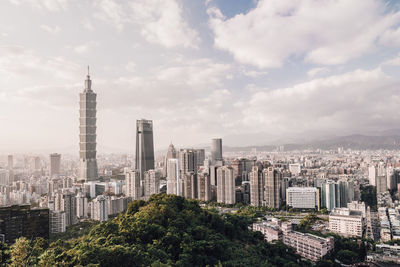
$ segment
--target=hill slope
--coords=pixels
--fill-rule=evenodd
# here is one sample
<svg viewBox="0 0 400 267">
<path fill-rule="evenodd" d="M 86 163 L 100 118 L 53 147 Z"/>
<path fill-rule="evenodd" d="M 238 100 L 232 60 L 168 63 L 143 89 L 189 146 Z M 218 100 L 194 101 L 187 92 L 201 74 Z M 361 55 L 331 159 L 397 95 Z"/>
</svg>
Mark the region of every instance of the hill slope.
<svg viewBox="0 0 400 267">
<path fill-rule="evenodd" d="M 200 266 L 292 266 L 305 265 L 293 251 L 282 244 L 271 245 L 265 242 L 261 233 L 248 230 L 248 222 L 246 218 L 235 215 L 227 215 L 221 216 L 213 212 L 201 208 L 197 201 L 185 199 L 181 197 L 170 195 L 160 194 L 153 195 L 149 201 L 135 201 L 131 203 L 126 213 L 110 221 L 94 226 L 88 235 L 64 242 L 60 240 L 40 249 L 31 265 L 50 266 Z"/>
</svg>

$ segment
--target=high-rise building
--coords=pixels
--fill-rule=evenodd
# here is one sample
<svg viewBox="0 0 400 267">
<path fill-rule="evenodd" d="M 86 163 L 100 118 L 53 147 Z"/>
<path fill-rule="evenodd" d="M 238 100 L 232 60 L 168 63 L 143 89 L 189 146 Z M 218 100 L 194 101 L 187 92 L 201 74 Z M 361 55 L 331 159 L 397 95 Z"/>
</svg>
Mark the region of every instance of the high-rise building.
<svg viewBox="0 0 400 267">
<path fill-rule="evenodd" d="M 50 229 L 50 233 L 54 234 L 57 233 L 61 233 L 66 231 L 66 219 L 65 212 L 61 211 L 58 211 L 50 210 L 49 217 Z"/>
<path fill-rule="evenodd" d="M 198 191 L 198 199 L 202 201 L 210 201 L 212 196 L 211 195 L 211 190 L 210 175 L 206 172 L 200 172 L 197 177 L 198 187 L 197 185 Z"/>
<path fill-rule="evenodd" d="M 349 208 L 334 208 L 331 212 L 329 216 L 329 229 L 331 232 L 339 234 L 347 237 L 351 236 L 352 237 L 362 237 L 364 228 L 364 220 L 361 211 L 350 210 Z"/>
<path fill-rule="evenodd" d="M 214 139 L 212 139 L 211 150 L 211 164 L 214 165 L 219 164 L 217 163 L 223 162 L 222 143 L 222 139 L 218 138 Z"/>
<path fill-rule="evenodd" d="M 91 206 L 91 218 L 92 220 L 96 220 L 101 222 L 109 220 L 108 219 L 108 211 L 107 202 L 105 197 L 101 195 L 99 195 L 92 201 Z"/>
<path fill-rule="evenodd" d="M 159 188 L 160 184 L 160 179 L 161 173 L 155 170 L 149 170 L 144 173 L 144 197 L 146 200 L 149 199 L 150 196 L 154 194 L 158 194 L 160 192 Z"/>
<path fill-rule="evenodd" d="M 139 172 L 142 181 L 144 178 L 144 172 L 154 169 L 154 154 L 153 131 L 153 122 L 150 120 L 141 119 L 136 121 L 136 153 L 135 157 L 136 163 L 135 167 Z"/>
<path fill-rule="evenodd" d="M 227 166 L 222 166 L 217 169 L 217 202 L 228 204 L 235 204 L 236 200 L 235 195 L 235 181 L 232 168 Z"/>
<path fill-rule="evenodd" d="M 197 151 L 194 149 L 180 149 L 179 155 L 180 163 L 180 169 L 181 175 L 182 177 L 185 173 L 192 172 L 197 172 L 197 161 L 198 163 L 197 156 Z"/>
<path fill-rule="evenodd" d="M 77 223 L 77 216 L 76 199 L 74 194 L 70 192 L 65 192 L 67 193 L 58 193 L 56 194 L 54 202 L 55 206 L 55 210 L 63 211 L 65 212 L 66 222 L 66 226 L 69 226 Z"/>
<path fill-rule="evenodd" d="M 91 88 L 91 82 L 90 77 L 88 72 L 85 82 L 85 86 L 84 90 L 80 95 L 80 159 L 79 174 L 78 179 L 86 182 L 90 181 L 94 181 L 98 179 L 98 169 L 96 157 L 96 99 L 96 95 Z"/>
<path fill-rule="evenodd" d="M 376 179 L 378 170 L 377 169 L 374 165 L 373 165 L 368 168 L 368 172 L 369 184 L 373 186 L 376 186 Z"/>
<path fill-rule="evenodd" d="M 134 200 L 138 200 L 141 198 L 142 194 L 141 184 L 139 171 L 137 170 L 131 170 L 127 172 L 126 172 L 125 176 L 126 182 L 126 195 L 130 197 Z"/>
<path fill-rule="evenodd" d="M 182 189 L 184 198 L 193 199 L 197 198 L 197 173 L 193 172 L 186 172 L 183 176 L 183 178 L 181 175 L 181 179 L 183 179 L 182 184 L 181 184 L 183 188 Z"/>
<path fill-rule="evenodd" d="M 180 178 L 179 163 L 178 159 L 174 158 L 170 158 L 172 159 L 168 159 L 167 166 L 167 194 L 183 195 L 182 194 L 180 190 Z"/>
<path fill-rule="evenodd" d="M 262 173 L 259 168 L 258 166 L 254 166 L 253 165 L 252 170 L 249 174 L 250 186 L 250 204 L 253 206 L 262 206 L 264 198 L 264 181 Z"/>
<path fill-rule="evenodd" d="M 332 181 L 328 181 L 326 182 L 328 183 L 324 184 L 325 190 L 324 189 L 325 197 L 325 206 L 329 212 L 330 211 L 333 210 L 336 206 L 337 208 L 336 201 L 336 184 Z"/>
<path fill-rule="evenodd" d="M 61 161 L 61 155 L 57 153 L 52 153 L 54 154 L 50 154 L 50 177 L 57 177 L 60 175 Z"/>
<path fill-rule="evenodd" d="M 197 157 L 197 166 L 202 166 L 204 165 L 205 157 L 205 150 L 203 149 L 196 149 Z"/>
<path fill-rule="evenodd" d="M 3 235 L 5 243 L 12 244 L 18 237 L 26 237 L 29 239 L 33 239 L 36 237 L 42 237 L 48 240 L 49 236 L 49 208 L 31 209 L 30 205 L 15 205 L 11 206 L 6 206 L 0 207 L 0 235 Z"/>
<path fill-rule="evenodd" d="M 279 208 L 281 204 L 280 189 L 282 174 L 279 170 L 273 168 L 273 167 L 269 167 L 263 170 L 264 186 L 264 196 L 265 206 L 272 208 Z"/>
<path fill-rule="evenodd" d="M 78 192 L 78 193 L 76 196 L 76 213 L 78 218 L 83 219 L 88 217 L 89 209 L 88 204 L 88 200 L 86 196 L 82 192 Z"/>
<path fill-rule="evenodd" d="M 167 172 L 168 164 L 169 159 L 176 159 L 177 157 L 177 152 L 173 144 L 171 143 L 168 148 L 168 151 L 166 156 L 165 159 L 163 171 L 163 177 L 165 177 L 167 176 Z"/>
<path fill-rule="evenodd" d="M 376 179 L 376 190 L 377 194 L 383 193 L 387 191 L 387 177 L 385 176 L 377 176 Z"/>
</svg>

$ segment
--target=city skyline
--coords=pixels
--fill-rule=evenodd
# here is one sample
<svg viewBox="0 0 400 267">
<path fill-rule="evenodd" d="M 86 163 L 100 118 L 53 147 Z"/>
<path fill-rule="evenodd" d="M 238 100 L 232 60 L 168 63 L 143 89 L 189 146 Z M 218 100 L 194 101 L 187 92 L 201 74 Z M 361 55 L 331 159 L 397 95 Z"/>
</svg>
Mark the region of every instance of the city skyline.
<svg viewBox="0 0 400 267">
<path fill-rule="evenodd" d="M 155 1 L 119 1 L 106 0 L 81 3 L 73 0 L 43 1 L 12 1 L 0 2 L 1 25 L 0 30 L 0 87 L 0 112 L 4 130 L 0 132 L 1 153 L 35 152 L 75 153 L 77 146 L 78 116 L 76 108 L 81 81 L 86 65 L 90 64 L 96 77 L 94 82 L 98 96 L 98 152 L 133 152 L 132 145 L 135 139 L 135 121 L 141 117 L 153 120 L 157 129 L 154 138 L 155 151 L 166 149 L 171 141 L 178 147 L 208 144 L 210 139 L 220 136 L 226 145 L 235 146 L 278 144 L 311 138 L 373 132 L 394 128 L 399 122 L 400 112 L 397 107 L 399 79 L 395 76 L 399 66 L 399 4 L 394 1 L 374 0 L 345 2 L 327 1 L 312 7 L 327 16 L 327 20 L 314 16 L 308 1 L 239 1 L 235 4 L 227 4 L 223 1 L 171 1 L 167 3 Z M 286 37 L 274 31 L 268 25 L 289 31 Z M 361 26 L 370 30 L 362 31 L 352 21 L 360 21 Z M 259 29 L 270 29 L 269 34 L 263 36 Z M 327 9 L 331 10 L 330 15 L 322 12 Z M 234 29 L 238 34 L 228 36 Z"/>
</svg>

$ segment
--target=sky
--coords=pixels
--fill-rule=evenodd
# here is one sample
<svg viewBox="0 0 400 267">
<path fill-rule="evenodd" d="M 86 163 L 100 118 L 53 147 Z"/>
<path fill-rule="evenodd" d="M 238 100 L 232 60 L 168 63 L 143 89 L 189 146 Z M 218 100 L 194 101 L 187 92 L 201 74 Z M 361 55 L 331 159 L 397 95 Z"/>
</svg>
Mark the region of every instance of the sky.
<svg viewBox="0 0 400 267">
<path fill-rule="evenodd" d="M 78 152 L 79 116 L 79 99 L 89 64 L 93 90 L 98 94 L 97 139 L 99 152 L 134 152 L 136 119 L 152 119 L 154 124 L 154 141 L 156 150 L 166 149 L 170 142 L 179 147 L 188 147 L 209 144 L 212 138 L 223 137 L 224 145 L 237 146 L 276 144 L 398 128 L 400 121 L 400 1 L 371 0 L 107 0 L 1 0 L 0 6 L 0 152 Z"/>
</svg>

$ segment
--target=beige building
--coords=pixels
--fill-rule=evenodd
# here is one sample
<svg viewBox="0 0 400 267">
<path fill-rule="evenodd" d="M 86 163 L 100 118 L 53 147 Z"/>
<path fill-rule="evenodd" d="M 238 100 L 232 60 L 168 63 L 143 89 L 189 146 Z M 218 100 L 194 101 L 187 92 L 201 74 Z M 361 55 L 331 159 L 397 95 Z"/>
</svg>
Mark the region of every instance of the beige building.
<svg viewBox="0 0 400 267">
<path fill-rule="evenodd" d="M 329 230 L 340 235 L 348 237 L 362 237 L 364 228 L 364 221 L 363 216 L 361 211 L 350 210 L 349 208 L 336 208 L 329 214 Z"/>
</svg>

